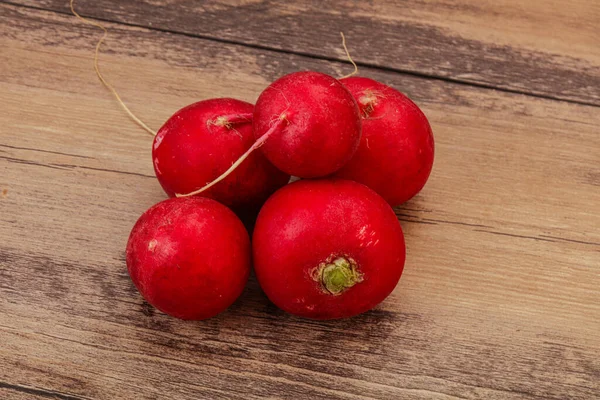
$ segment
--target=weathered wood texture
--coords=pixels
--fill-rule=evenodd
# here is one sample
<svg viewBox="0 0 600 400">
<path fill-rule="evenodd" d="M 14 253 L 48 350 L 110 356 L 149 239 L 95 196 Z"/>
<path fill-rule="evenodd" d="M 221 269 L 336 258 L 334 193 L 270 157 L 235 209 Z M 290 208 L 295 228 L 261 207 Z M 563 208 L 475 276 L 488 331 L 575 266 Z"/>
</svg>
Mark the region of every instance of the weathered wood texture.
<svg viewBox="0 0 600 400">
<path fill-rule="evenodd" d="M 313 322 L 286 315 L 268 302 L 253 279 L 238 302 L 219 317 L 203 322 L 182 322 L 163 315 L 144 303 L 127 276 L 123 252 L 131 225 L 146 208 L 165 197 L 151 172 L 150 137 L 129 120 L 92 71 L 92 53 L 99 31 L 61 14 L 2 4 L 0 8 L 0 393 L 2 399 L 56 398 L 61 399 L 257 399 L 261 398 L 330 399 L 589 399 L 600 397 L 600 214 L 600 108 L 545 99 L 365 68 L 361 72 L 401 89 L 417 101 L 431 120 L 436 140 L 436 161 L 430 182 L 419 196 L 397 211 L 407 237 L 408 255 L 405 273 L 395 292 L 377 310 L 347 321 Z M 316 69 L 338 75 L 348 70 L 346 64 L 109 23 L 110 34 L 101 57 L 102 70 L 138 116 L 155 129 L 179 107 L 203 98 L 232 95 L 252 102 L 273 78 L 298 69 Z"/>
<path fill-rule="evenodd" d="M 212 0 L 199 2 L 194 0 L 162 1 L 149 0 L 129 1 L 101 0 L 78 0 L 77 5 L 83 14 L 107 20 L 272 49 L 333 59 L 346 59 L 340 45 L 339 31 L 345 31 L 355 60 L 360 63 L 456 81 L 555 98 L 600 105 L 600 49 L 598 29 L 600 22 L 600 2 L 592 0 L 538 0 L 526 1 L 504 0 L 371 1 L 363 2 L 347 0 L 325 1 Z M 68 0 L 10 0 L 12 2 L 69 13 Z"/>
</svg>

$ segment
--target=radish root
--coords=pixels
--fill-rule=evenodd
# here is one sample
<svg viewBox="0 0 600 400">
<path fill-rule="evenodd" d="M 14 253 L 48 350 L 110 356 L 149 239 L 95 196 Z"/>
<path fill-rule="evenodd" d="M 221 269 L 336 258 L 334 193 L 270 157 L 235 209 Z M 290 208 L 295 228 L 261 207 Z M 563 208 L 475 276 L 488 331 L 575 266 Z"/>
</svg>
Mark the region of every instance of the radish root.
<svg viewBox="0 0 600 400">
<path fill-rule="evenodd" d="M 231 130 L 242 139 L 242 135 L 235 129 L 234 124 L 248 123 L 252 122 L 253 113 L 243 113 L 237 114 L 223 115 L 215 118 L 207 120 L 206 125 L 207 129 L 211 134 L 213 133 L 211 128 L 212 126 L 223 127 L 229 130 Z"/>
<path fill-rule="evenodd" d="M 358 72 L 358 68 L 356 64 L 353 60 L 350 54 L 346 45 L 346 41 L 343 32 L 339 32 L 342 38 L 342 43 L 343 47 L 348 59 L 350 62 L 354 67 L 354 71 L 351 73 L 340 78 L 338 79 L 342 79 L 350 77 L 357 74 Z"/>
<path fill-rule="evenodd" d="M 185 194 L 176 194 L 176 197 L 186 197 L 199 194 L 209 189 L 225 179 L 240 165 L 249 157 L 251 153 L 262 146 L 268 138 L 282 126 L 284 122 L 288 122 L 285 113 L 282 113 L 275 122 L 263 136 L 256 140 L 254 144 L 231 165 L 227 170 L 214 180 L 198 190 Z"/>
<path fill-rule="evenodd" d="M 107 29 L 101 24 L 89 19 L 83 17 L 74 10 L 74 0 L 70 0 L 70 5 L 71 11 L 75 17 L 86 23 L 90 24 L 99 28 L 103 31 L 103 35 L 99 40 L 96 45 L 94 57 L 94 69 L 99 79 L 106 88 L 110 90 L 118 102 L 130 117 L 141 127 L 154 137 L 157 133 L 150 128 L 145 123 L 135 116 L 123 101 L 113 86 L 106 81 L 99 69 L 98 59 L 100 47 L 108 35 Z"/>
<path fill-rule="evenodd" d="M 248 122 L 252 122 L 253 113 L 244 113 L 240 114 L 223 115 L 216 118 L 212 120 L 207 120 L 207 127 L 212 125 L 220 127 L 225 127 L 231 129 L 234 124 L 236 124 Z"/>
</svg>

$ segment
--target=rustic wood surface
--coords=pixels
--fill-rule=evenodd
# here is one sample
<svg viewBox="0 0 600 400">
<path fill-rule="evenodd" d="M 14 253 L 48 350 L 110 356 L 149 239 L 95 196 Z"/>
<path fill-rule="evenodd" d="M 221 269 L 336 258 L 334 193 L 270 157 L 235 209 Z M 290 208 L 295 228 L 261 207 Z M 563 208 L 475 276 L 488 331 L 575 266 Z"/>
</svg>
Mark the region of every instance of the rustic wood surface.
<svg viewBox="0 0 600 400">
<path fill-rule="evenodd" d="M 315 322 L 288 316 L 269 303 L 253 278 L 239 301 L 221 316 L 202 322 L 182 322 L 166 316 L 144 303 L 127 276 L 123 253 L 130 227 L 145 209 L 165 197 L 153 175 L 150 154 L 151 138 L 131 121 L 97 79 L 92 68 L 93 49 L 100 31 L 66 14 L 65 1 L 23 1 L 0 4 L 0 322 L 0 399 L 422 399 L 600 399 L 600 86 L 600 49 L 592 34 L 599 20 L 598 3 L 591 0 L 503 7 L 490 1 L 414 2 L 395 7 L 392 2 L 339 3 L 357 8 L 347 13 L 333 3 L 324 7 L 256 2 L 207 2 L 191 8 L 192 1 L 78 2 L 80 12 L 102 18 L 111 33 L 102 50 L 101 68 L 136 114 L 155 129 L 180 107 L 208 97 L 233 96 L 252 102 L 271 80 L 298 69 L 313 69 L 339 76 L 352 70 L 342 59 L 337 29 L 343 26 L 356 59 L 364 61 L 360 73 L 388 83 L 413 97 L 430 119 L 436 139 L 436 160 L 432 176 L 422 194 L 396 210 L 407 238 L 408 255 L 405 273 L 395 291 L 378 309 L 347 321 Z M 278 12 L 285 23 L 276 24 Z"/>
<path fill-rule="evenodd" d="M 373 1 L 335 0 L 276 1 L 260 0 L 191 0 L 163 1 L 149 0 L 127 1 L 103 0 L 80 0 L 78 4 L 83 15 L 168 32 L 175 32 L 237 44 L 330 60 L 345 60 L 345 55 L 339 45 L 339 31 L 345 31 L 359 65 L 376 66 L 388 70 L 522 93 L 589 104 L 600 105 L 600 51 L 598 28 L 600 21 L 600 2 L 592 0 L 459 0 L 412 1 L 382 0 Z M 70 14 L 67 0 L 9 0 L 13 3 Z"/>
</svg>

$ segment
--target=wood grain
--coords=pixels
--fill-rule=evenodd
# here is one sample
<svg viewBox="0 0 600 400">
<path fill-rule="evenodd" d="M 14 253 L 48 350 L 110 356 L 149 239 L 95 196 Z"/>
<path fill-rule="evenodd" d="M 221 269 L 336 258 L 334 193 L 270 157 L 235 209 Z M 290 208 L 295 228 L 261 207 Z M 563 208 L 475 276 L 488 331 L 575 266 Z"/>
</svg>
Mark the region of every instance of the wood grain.
<svg viewBox="0 0 600 400">
<path fill-rule="evenodd" d="M 41 398 L 78 399 L 257 399 L 261 398 L 326 399 L 594 399 L 600 394 L 600 273 L 600 213 L 600 159 L 600 108 L 498 91 L 367 68 L 360 72 L 403 90 L 420 104 L 432 123 L 436 140 L 436 163 L 429 183 L 417 198 L 396 210 L 407 237 L 408 257 L 405 273 L 397 289 L 377 310 L 349 320 L 330 322 L 306 321 L 283 313 L 268 302 L 253 279 L 238 302 L 222 315 L 208 321 L 193 323 L 171 319 L 144 303 L 127 276 L 123 252 L 128 233 L 140 213 L 165 197 L 152 174 L 149 137 L 130 120 L 94 76 L 91 51 L 100 32 L 72 18 L 55 13 L 2 4 L 0 10 L 0 93 L 0 192 L 7 191 L 0 199 L 0 398 Z M 348 69 L 345 64 L 118 24 L 106 24 L 111 33 L 101 56 L 101 68 L 136 114 L 152 127 L 157 127 L 177 109 L 198 99 L 231 95 L 252 102 L 272 79 L 297 69 L 313 69 L 340 75 Z"/>
<path fill-rule="evenodd" d="M 600 105 L 600 46 L 598 42 L 598 25 L 600 21 L 600 2 L 592 0 L 536 0 L 530 1 L 498 0 L 374 1 L 360 2 L 348 0 L 323 1 L 319 0 L 289 2 L 257 0 L 212 0 L 199 2 L 192 0 L 165 1 L 145 0 L 130 2 L 107 0 L 77 0 L 77 8 L 83 14 L 97 18 L 228 42 L 329 59 L 346 60 L 340 44 L 339 31 L 345 31 L 354 58 L 362 66 L 374 66 L 426 76 L 583 103 Z M 68 13 L 68 2 L 64 0 L 10 0 L 16 3 Z"/>
</svg>

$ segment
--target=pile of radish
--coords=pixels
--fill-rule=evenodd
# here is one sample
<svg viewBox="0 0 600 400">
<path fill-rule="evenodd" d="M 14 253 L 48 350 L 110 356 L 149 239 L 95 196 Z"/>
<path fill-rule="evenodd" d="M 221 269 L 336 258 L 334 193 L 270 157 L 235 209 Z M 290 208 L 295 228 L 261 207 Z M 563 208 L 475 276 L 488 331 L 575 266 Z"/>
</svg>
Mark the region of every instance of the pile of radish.
<svg viewBox="0 0 600 400">
<path fill-rule="evenodd" d="M 258 282 L 270 300 L 281 309 L 302 317 L 324 320 L 349 317 L 368 311 L 384 300 L 395 289 L 404 268 L 405 250 L 403 232 L 392 208 L 412 198 L 423 188 L 431 172 L 434 154 L 433 136 L 427 118 L 414 103 L 397 90 L 369 78 L 355 77 L 339 79 L 318 72 L 298 72 L 281 77 L 264 90 L 254 105 L 235 99 L 211 99 L 192 104 L 175 113 L 156 134 L 152 151 L 153 165 L 159 182 L 170 198 L 152 207 L 141 216 L 132 230 L 127 247 L 127 266 L 132 280 L 144 298 L 156 308 L 174 317 L 193 320 L 207 319 L 223 311 L 241 295 L 253 265 Z M 249 210 L 260 210 L 252 234 L 252 242 L 238 215 Z M 288 185 L 291 176 L 300 179 Z"/>
</svg>

